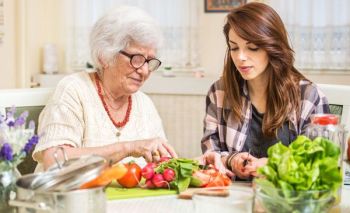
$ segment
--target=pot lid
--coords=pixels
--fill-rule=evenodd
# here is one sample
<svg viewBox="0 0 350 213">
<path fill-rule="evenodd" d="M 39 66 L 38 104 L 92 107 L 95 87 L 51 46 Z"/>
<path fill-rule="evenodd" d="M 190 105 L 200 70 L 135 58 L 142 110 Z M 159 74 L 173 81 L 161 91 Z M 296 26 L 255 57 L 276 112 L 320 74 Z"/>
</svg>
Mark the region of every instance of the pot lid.
<svg viewBox="0 0 350 213">
<path fill-rule="evenodd" d="M 41 174 L 34 178 L 29 187 L 34 190 L 45 191 L 68 191 L 78 189 L 81 185 L 98 177 L 101 172 L 109 166 L 109 164 L 106 159 L 100 156 L 96 155 L 85 155 L 80 157 L 67 160 L 66 159 L 64 163 L 55 165 L 47 170 L 48 171 Z"/>
</svg>

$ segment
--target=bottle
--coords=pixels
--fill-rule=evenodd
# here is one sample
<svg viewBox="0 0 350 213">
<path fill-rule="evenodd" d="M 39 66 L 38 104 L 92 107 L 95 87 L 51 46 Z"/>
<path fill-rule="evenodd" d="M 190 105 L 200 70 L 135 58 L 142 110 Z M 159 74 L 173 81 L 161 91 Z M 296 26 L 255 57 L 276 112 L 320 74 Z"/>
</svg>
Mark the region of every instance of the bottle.
<svg viewBox="0 0 350 213">
<path fill-rule="evenodd" d="M 338 115 L 330 114 L 315 114 L 311 116 L 311 122 L 306 131 L 307 136 L 313 139 L 320 136 L 328 139 L 337 144 L 340 148 L 341 153 L 339 161 L 339 166 L 342 167 L 343 160 L 345 159 L 344 152 L 345 152 L 346 134 L 347 133 L 344 127 L 344 125 L 340 124 L 340 118 Z"/>
<path fill-rule="evenodd" d="M 346 135 L 347 131 L 345 130 L 344 125 L 340 124 L 340 118 L 338 115 L 330 114 L 315 114 L 311 116 L 311 122 L 306 130 L 306 134 L 309 138 L 313 140 L 315 138 L 320 136 L 328 139 L 335 143 L 339 146 L 340 150 L 340 156 L 338 162 L 338 166 L 342 173 L 343 180 L 344 182 L 344 175 L 343 164 L 345 148 L 346 139 Z M 338 191 L 338 198 L 335 204 L 339 204 L 341 200 L 341 191 L 343 186 L 343 182 Z"/>
<path fill-rule="evenodd" d="M 48 43 L 44 45 L 43 50 L 43 70 L 45 74 L 52 74 L 58 72 L 58 61 L 57 48 L 55 44 L 51 43 Z"/>
</svg>

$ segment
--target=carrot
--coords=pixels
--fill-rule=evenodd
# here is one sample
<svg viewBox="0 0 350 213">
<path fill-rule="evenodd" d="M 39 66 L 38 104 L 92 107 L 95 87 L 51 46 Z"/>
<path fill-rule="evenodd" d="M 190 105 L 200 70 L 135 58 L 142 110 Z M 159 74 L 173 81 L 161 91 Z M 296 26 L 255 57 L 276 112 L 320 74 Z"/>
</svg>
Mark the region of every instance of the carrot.
<svg viewBox="0 0 350 213">
<path fill-rule="evenodd" d="M 127 168 L 123 165 L 124 164 L 118 163 L 109 168 L 105 169 L 98 177 L 90 181 L 85 183 L 81 186 L 80 185 L 80 189 L 95 188 L 93 187 L 105 186 L 107 185 L 113 180 L 122 178 L 126 173 L 127 172 Z"/>
</svg>

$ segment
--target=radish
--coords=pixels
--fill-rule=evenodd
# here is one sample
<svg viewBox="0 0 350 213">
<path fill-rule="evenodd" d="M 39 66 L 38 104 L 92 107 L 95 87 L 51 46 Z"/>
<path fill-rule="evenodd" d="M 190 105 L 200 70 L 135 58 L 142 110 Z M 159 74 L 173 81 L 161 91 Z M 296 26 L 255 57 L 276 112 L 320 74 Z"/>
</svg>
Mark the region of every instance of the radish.
<svg viewBox="0 0 350 213">
<path fill-rule="evenodd" d="M 158 188 L 161 188 L 166 187 L 167 184 L 166 183 L 162 174 L 154 174 L 152 179 L 152 183 Z"/>
<path fill-rule="evenodd" d="M 155 188 L 155 186 L 152 182 L 152 180 L 148 179 L 150 180 L 148 180 L 145 182 L 146 186 L 146 188 L 151 189 Z"/>
<path fill-rule="evenodd" d="M 154 171 L 154 167 L 150 164 L 151 165 L 147 165 L 142 169 L 141 173 L 143 178 L 144 177 L 147 180 L 151 179 L 155 173 Z"/>
<path fill-rule="evenodd" d="M 169 157 L 161 157 L 159 161 L 160 163 L 169 161 L 171 158 Z"/>
<path fill-rule="evenodd" d="M 157 166 L 157 164 L 153 162 L 148 162 L 150 163 L 147 163 L 146 167 L 156 168 Z"/>
<path fill-rule="evenodd" d="M 169 168 L 168 168 L 164 170 L 163 175 L 164 179 L 169 182 L 173 181 L 175 178 L 175 173 L 173 169 Z"/>
</svg>

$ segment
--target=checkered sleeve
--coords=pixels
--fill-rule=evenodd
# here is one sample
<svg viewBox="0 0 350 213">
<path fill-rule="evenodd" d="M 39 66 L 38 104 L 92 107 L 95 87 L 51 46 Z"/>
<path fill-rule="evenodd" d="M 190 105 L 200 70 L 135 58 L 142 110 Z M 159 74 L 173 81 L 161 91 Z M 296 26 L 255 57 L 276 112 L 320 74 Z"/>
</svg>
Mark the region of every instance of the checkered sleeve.
<svg viewBox="0 0 350 213">
<path fill-rule="evenodd" d="M 222 113 L 222 102 L 224 94 L 222 90 L 218 89 L 216 81 L 210 88 L 208 93 L 206 97 L 206 111 L 204 119 L 204 134 L 201 143 L 202 152 L 205 153 L 205 152 L 214 151 L 219 153 L 222 155 L 228 155 L 228 152 L 222 150 L 220 146 L 219 128 L 221 128 L 225 125 L 220 124 L 219 114 Z"/>
</svg>

